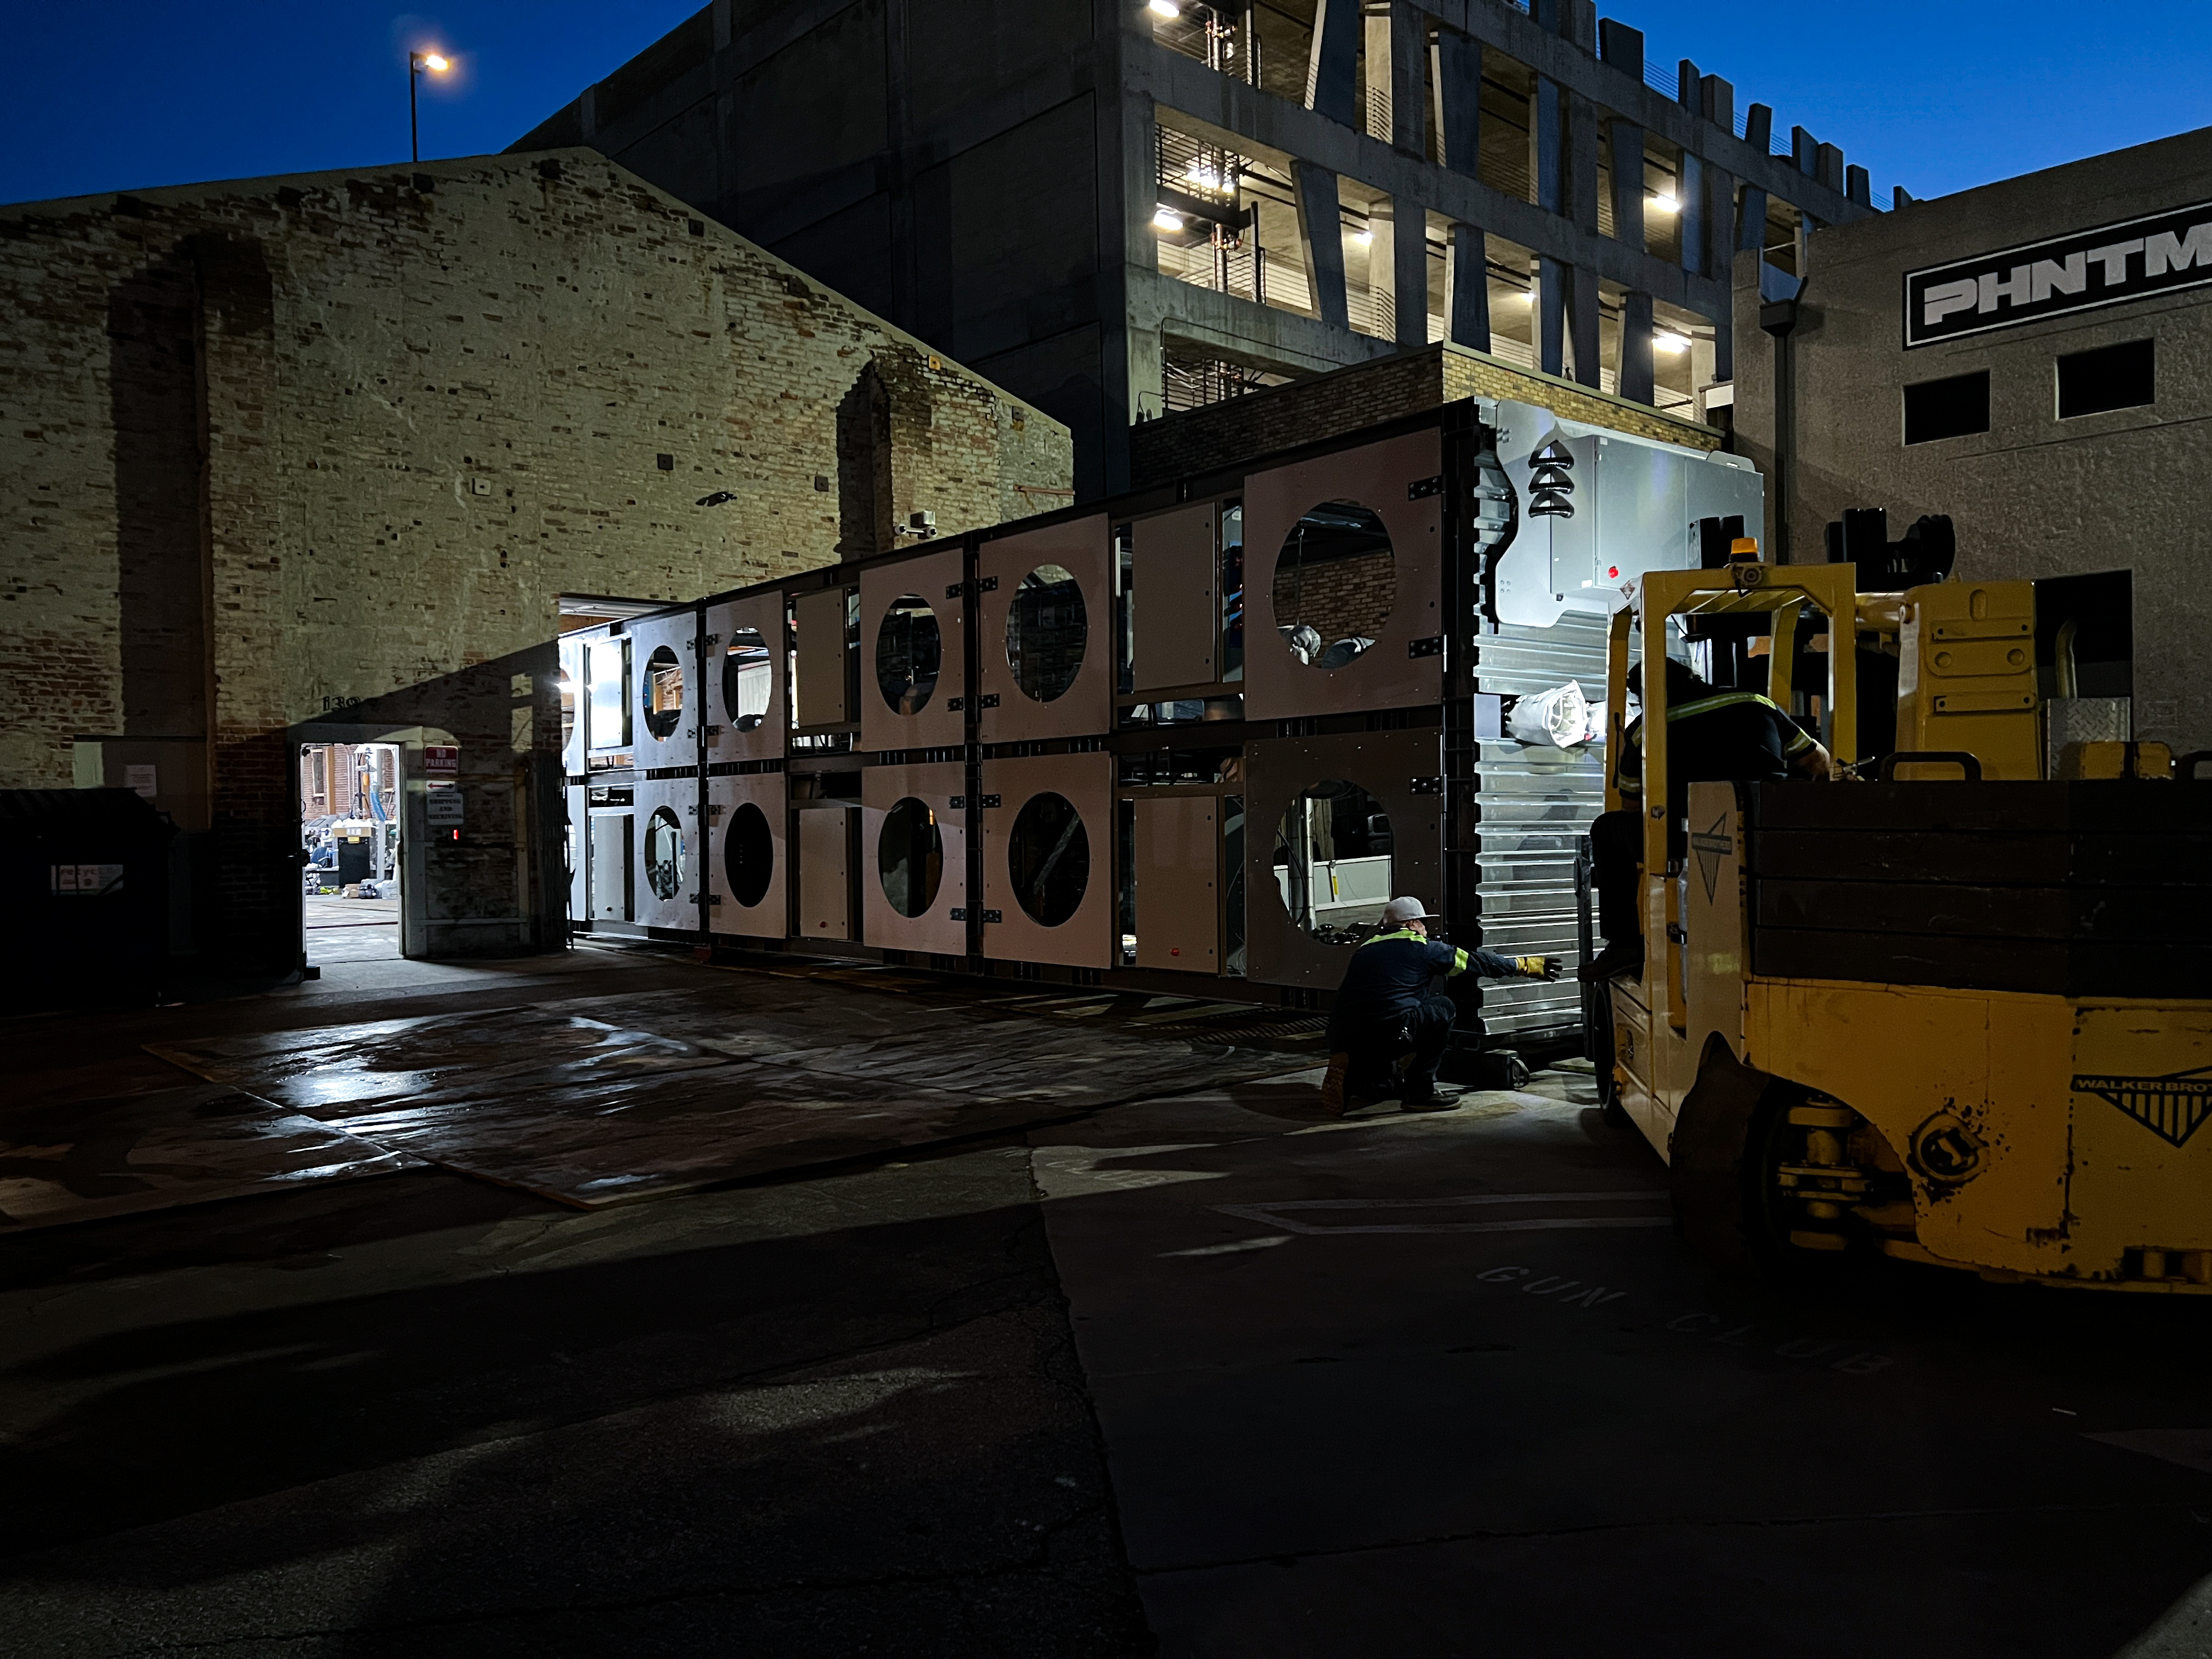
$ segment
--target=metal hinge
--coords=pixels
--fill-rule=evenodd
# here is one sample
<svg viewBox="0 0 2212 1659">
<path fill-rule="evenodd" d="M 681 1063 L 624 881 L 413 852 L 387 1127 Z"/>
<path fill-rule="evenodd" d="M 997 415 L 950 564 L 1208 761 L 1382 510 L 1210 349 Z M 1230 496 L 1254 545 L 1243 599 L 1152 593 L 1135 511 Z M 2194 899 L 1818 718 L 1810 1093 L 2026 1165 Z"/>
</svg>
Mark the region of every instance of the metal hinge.
<svg viewBox="0 0 2212 1659">
<path fill-rule="evenodd" d="M 720 734 L 722 728 L 720 725 L 708 725 L 702 728 L 703 734 L 706 738 L 712 738 Z"/>
<path fill-rule="evenodd" d="M 1003 920 L 1002 913 L 996 909 L 987 908 L 981 911 L 981 921 L 987 925 L 1001 923 Z"/>
<path fill-rule="evenodd" d="M 1000 808 L 1002 803 L 1000 795 L 994 793 L 985 793 L 978 798 L 980 806 L 986 810 Z"/>
<path fill-rule="evenodd" d="M 993 708 L 1000 706 L 1000 697 L 998 694 L 984 694 L 980 697 L 978 706 L 981 708 Z"/>
<path fill-rule="evenodd" d="M 1409 779 L 1409 792 L 1415 795 L 1442 795 L 1444 792 L 1444 780 L 1440 776 L 1417 776 Z"/>
<path fill-rule="evenodd" d="M 722 896 L 716 894 L 710 894 L 706 896 L 705 902 L 709 907 L 717 906 L 723 902 Z"/>
<path fill-rule="evenodd" d="M 1408 500 L 1418 500 L 1443 493 L 1445 483 L 1442 475 L 1436 476 L 1410 483 L 1407 490 Z"/>
<path fill-rule="evenodd" d="M 717 818 L 725 811 L 726 808 L 724 803 L 708 803 L 707 810 L 709 818 Z"/>
<path fill-rule="evenodd" d="M 947 699 L 947 710 L 957 712 L 964 709 L 965 701 L 964 696 L 951 696 Z"/>
<path fill-rule="evenodd" d="M 967 797 L 963 794 L 956 794 L 950 797 L 949 805 L 951 810 L 958 811 L 964 810 L 967 804 Z"/>
<path fill-rule="evenodd" d="M 957 582 L 946 585 L 945 597 L 948 599 L 956 599 L 961 596 L 963 584 Z"/>
<path fill-rule="evenodd" d="M 1668 939 L 1678 944 L 1686 944 L 1686 931 L 1681 923 L 1668 923 L 1665 927 L 1666 934 Z"/>
<path fill-rule="evenodd" d="M 999 586 L 998 578 L 988 575 L 977 578 L 975 584 L 976 590 L 980 592 L 995 591 Z"/>
<path fill-rule="evenodd" d="M 1444 635 L 1436 635 L 1413 639 L 1409 643 L 1408 658 L 1418 659 L 1441 655 L 1444 653 L 1445 643 Z"/>
<path fill-rule="evenodd" d="M 720 643 L 721 639 L 721 635 L 710 634 L 703 636 L 698 642 L 702 647 L 711 647 Z"/>
<path fill-rule="evenodd" d="M 967 918 L 967 911 L 965 908 L 954 908 L 949 911 L 950 919 L 957 921 L 965 921 Z"/>
</svg>

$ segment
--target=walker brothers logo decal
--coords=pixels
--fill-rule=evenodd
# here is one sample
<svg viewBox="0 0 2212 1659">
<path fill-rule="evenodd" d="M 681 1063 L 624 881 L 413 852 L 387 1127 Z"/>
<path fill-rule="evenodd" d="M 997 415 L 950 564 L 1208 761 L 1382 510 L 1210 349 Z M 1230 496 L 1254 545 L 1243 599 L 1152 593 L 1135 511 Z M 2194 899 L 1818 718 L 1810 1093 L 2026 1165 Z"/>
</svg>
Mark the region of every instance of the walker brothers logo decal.
<svg viewBox="0 0 2212 1659">
<path fill-rule="evenodd" d="M 1908 273 L 1905 278 L 1905 346 L 1908 349 L 2212 283 L 2212 203 L 2083 231 Z"/>
<path fill-rule="evenodd" d="M 2206 1115 L 2212 1094 L 2212 1066 L 2158 1078 L 2120 1077 L 2099 1074 L 2075 1075 L 2071 1085 L 2075 1092 L 2100 1096 L 2177 1147 L 2185 1143 Z"/>
</svg>

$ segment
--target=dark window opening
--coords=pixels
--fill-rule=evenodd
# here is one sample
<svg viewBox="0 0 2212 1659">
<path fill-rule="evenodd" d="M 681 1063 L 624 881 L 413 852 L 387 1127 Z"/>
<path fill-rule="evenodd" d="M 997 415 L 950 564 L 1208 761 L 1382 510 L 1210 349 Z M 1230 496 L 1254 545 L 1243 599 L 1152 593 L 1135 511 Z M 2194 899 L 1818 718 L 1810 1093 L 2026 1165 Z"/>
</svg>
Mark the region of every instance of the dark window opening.
<svg viewBox="0 0 2212 1659">
<path fill-rule="evenodd" d="M 2057 358 L 2057 413 L 2062 420 L 2118 409 L 2147 406 L 2155 402 L 2154 342 L 2145 338 Z"/>
<path fill-rule="evenodd" d="M 1990 376 L 1986 370 L 1904 387 L 1904 441 L 1907 446 L 1990 431 Z"/>
</svg>

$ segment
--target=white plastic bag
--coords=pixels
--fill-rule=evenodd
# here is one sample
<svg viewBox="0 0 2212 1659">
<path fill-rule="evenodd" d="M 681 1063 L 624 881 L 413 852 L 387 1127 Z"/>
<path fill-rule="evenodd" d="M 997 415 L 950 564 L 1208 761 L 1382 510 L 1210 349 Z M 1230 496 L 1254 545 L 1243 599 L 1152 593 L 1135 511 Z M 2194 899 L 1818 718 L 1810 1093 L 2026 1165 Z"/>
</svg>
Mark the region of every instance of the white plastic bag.
<svg viewBox="0 0 2212 1659">
<path fill-rule="evenodd" d="M 1577 682 L 1571 681 L 1562 686 L 1521 696 L 1506 718 L 1507 734 L 1524 743 L 1545 744 L 1563 749 L 1585 741 L 1589 734 L 1589 706 Z"/>
</svg>

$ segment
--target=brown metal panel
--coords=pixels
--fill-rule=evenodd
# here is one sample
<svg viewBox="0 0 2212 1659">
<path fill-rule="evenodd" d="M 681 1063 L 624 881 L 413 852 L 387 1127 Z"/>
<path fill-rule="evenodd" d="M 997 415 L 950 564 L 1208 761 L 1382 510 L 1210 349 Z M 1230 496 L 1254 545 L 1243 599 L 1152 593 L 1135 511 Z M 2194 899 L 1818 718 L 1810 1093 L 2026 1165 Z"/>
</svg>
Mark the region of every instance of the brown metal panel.
<svg viewBox="0 0 2212 1659">
<path fill-rule="evenodd" d="M 1100 968 L 1112 966 L 1114 824 L 1112 757 L 1103 753 L 1020 757 L 984 762 L 982 768 L 983 951 L 992 958 Z M 1025 909 L 1011 861 L 1024 808 L 1048 793 L 1059 795 L 1073 806 L 1082 825 L 1079 842 L 1072 838 L 1054 868 L 1062 868 L 1079 844 L 1088 866 L 1079 900 L 1065 920 L 1046 926 Z"/>
<path fill-rule="evenodd" d="M 1194 686 L 1211 683 L 1217 678 L 1219 632 L 1217 540 L 1219 504 L 1206 502 L 1137 521 L 1133 527 L 1132 637 L 1133 647 L 1133 689 L 1138 691 Z"/>
<path fill-rule="evenodd" d="M 981 739 L 988 744 L 1106 732 L 1111 723 L 1114 641 L 1112 550 L 1109 520 L 1102 515 L 986 542 L 977 552 Z M 1042 702 L 1023 690 L 1009 656 L 1009 621 L 1025 579 L 1043 567 L 1064 568 L 1074 579 L 1083 607 L 1085 635 L 1080 662 L 1065 691 Z"/>
<path fill-rule="evenodd" d="M 729 936 L 783 939 L 791 932 L 788 841 L 787 780 L 778 772 L 710 777 L 705 782 L 709 826 L 705 854 L 708 880 L 710 933 Z M 765 885 L 761 884 L 763 847 L 766 850 Z"/>
<path fill-rule="evenodd" d="M 1245 605 L 1245 691 L 1249 718 L 1272 719 L 1434 702 L 1440 699 L 1443 657 L 1425 644 L 1447 632 L 1441 608 L 1441 489 L 1431 485 L 1442 471 L 1440 434 L 1431 429 L 1247 477 L 1244 493 Z M 1279 619 L 1274 599 L 1275 575 L 1285 541 L 1302 515 L 1323 502 L 1355 501 L 1380 517 L 1391 544 L 1395 598 L 1371 634 L 1375 644 L 1340 668 L 1324 670 L 1298 660 L 1278 631 Z"/>
<path fill-rule="evenodd" d="M 1249 976 L 1254 982 L 1333 989 L 1340 983 L 1352 946 L 1324 944 L 1292 922 L 1283 902 L 1273 860 L 1279 827 L 1292 800 L 1314 784 L 1340 779 L 1357 785 L 1373 796 L 1389 820 L 1393 841 L 1389 886 L 1394 893 L 1421 897 L 1431 908 L 1443 908 L 1441 734 L 1431 729 L 1254 741 L 1246 748 L 1246 928 Z"/>
<path fill-rule="evenodd" d="M 847 666 L 847 597 L 842 585 L 799 593 L 793 600 L 797 635 L 796 726 L 804 729 L 843 725 L 854 720 Z"/>
<path fill-rule="evenodd" d="M 705 684 L 702 688 L 708 732 L 707 754 L 709 763 L 779 757 L 785 753 L 788 732 L 787 668 L 789 657 L 785 594 L 777 591 L 709 605 L 705 611 Z M 756 657 L 738 637 L 746 631 L 760 635 L 762 657 Z M 757 676 L 765 669 L 765 690 Z"/>
<path fill-rule="evenodd" d="M 695 765 L 702 705 L 696 655 L 697 612 L 687 611 L 635 620 L 626 628 L 631 641 L 631 728 L 635 765 L 642 769 Z"/>
<path fill-rule="evenodd" d="M 965 807 L 952 805 L 965 791 L 965 765 L 954 763 L 869 767 L 862 773 L 862 806 L 858 877 L 862 895 L 863 941 L 875 947 L 964 956 L 967 950 L 967 862 Z M 892 903 L 884 868 L 884 840 L 887 821 L 895 807 L 908 799 L 919 800 L 933 815 L 940 842 L 938 886 L 921 915 L 906 916 Z"/>
<path fill-rule="evenodd" d="M 696 932 L 702 866 L 698 815 L 700 781 L 696 777 L 659 781 L 640 780 L 635 783 L 632 820 L 633 918 L 640 925 Z"/>
<path fill-rule="evenodd" d="M 1218 799 L 1208 796 L 1132 799 L 1134 818 L 1132 877 L 1135 896 L 1136 964 L 1139 968 L 1206 973 L 1219 971 L 1220 917 Z"/>
<path fill-rule="evenodd" d="M 860 656 L 861 748 L 872 751 L 955 745 L 965 741 L 964 718 L 960 704 L 964 685 L 963 554 L 957 549 L 864 569 L 860 576 Z M 901 714 L 884 681 L 886 657 L 885 623 L 893 604 L 908 596 L 925 602 L 936 624 L 940 664 L 933 685 L 915 687 L 909 698 L 913 712 Z"/>
<path fill-rule="evenodd" d="M 841 802 L 808 805 L 795 811 L 799 899 L 796 932 L 798 936 L 823 939 L 849 940 L 853 935 L 851 842 L 855 811 Z"/>
</svg>

